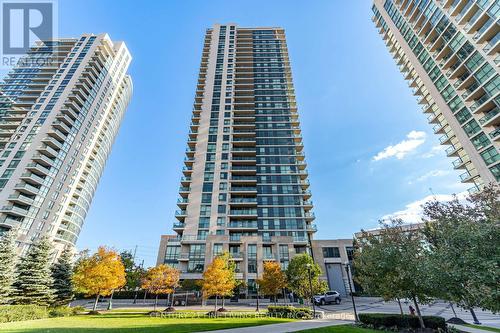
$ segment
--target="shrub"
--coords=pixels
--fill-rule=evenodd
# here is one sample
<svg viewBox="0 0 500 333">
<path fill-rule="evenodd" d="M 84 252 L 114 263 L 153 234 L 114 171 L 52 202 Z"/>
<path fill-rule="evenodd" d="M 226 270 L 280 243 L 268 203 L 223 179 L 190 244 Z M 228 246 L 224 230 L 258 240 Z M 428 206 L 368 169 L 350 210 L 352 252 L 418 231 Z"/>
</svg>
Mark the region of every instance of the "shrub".
<svg viewBox="0 0 500 333">
<path fill-rule="evenodd" d="M 85 312 L 88 310 L 85 307 L 81 306 L 73 306 L 75 307 L 71 307 L 72 311 L 73 311 L 73 315 L 77 315 L 81 313 Z"/>
<path fill-rule="evenodd" d="M 56 307 L 52 307 L 48 309 L 48 311 L 49 317 L 68 317 L 74 315 L 75 313 L 73 308 L 66 306 L 60 306 Z"/>
<path fill-rule="evenodd" d="M 407 328 L 420 328 L 419 320 L 417 316 L 395 314 L 373 313 L 362 313 L 358 316 L 361 323 L 365 325 L 371 326 L 375 328 L 390 328 L 397 327 L 398 329 Z M 424 323 L 426 328 L 430 328 L 436 330 L 446 330 L 446 323 L 444 318 L 435 316 L 423 316 Z"/>
<path fill-rule="evenodd" d="M 312 312 L 310 308 L 298 308 L 291 306 L 268 306 L 268 315 L 272 317 L 281 317 L 299 319 L 312 319 Z"/>
<path fill-rule="evenodd" d="M 33 305 L 5 305 L 0 307 L 0 323 L 29 320 L 48 318 L 48 313 L 47 308 L 43 306 Z"/>
</svg>

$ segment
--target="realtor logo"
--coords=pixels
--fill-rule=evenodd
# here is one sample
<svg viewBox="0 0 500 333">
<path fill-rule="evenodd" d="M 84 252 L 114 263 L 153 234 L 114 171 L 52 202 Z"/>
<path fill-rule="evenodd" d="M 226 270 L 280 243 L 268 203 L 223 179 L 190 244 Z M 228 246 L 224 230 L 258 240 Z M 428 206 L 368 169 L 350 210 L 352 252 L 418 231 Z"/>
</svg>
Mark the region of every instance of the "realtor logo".
<svg viewBox="0 0 500 333">
<path fill-rule="evenodd" d="M 56 3 L 52 1 L 30 1 L 0 0 L 0 12 L 1 22 L 0 27 L 1 31 L 0 36 L 1 40 L 0 47 L 0 55 L 2 59 L 1 66 L 9 67 L 14 65 L 20 57 L 24 55 L 37 40 L 47 41 L 55 38 L 55 27 Z"/>
</svg>

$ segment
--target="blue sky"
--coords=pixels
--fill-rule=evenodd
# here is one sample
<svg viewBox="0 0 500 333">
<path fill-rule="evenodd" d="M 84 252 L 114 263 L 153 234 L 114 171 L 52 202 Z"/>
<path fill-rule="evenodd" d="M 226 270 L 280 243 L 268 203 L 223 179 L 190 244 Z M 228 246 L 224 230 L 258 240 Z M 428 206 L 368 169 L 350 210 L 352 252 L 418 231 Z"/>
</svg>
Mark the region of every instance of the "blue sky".
<svg viewBox="0 0 500 333">
<path fill-rule="evenodd" d="M 433 193 L 446 194 L 460 192 L 467 188 L 458 182 L 458 172 L 453 170 L 430 127 L 371 21 L 371 2 L 367 0 L 353 1 L 226 1 L 79 1 L 59 0 L 59 36 L 75 37 L 84 32 L 108 32 L 113 40 L 125 40 L 134 58 L 130 70 L 134 83 L 134 94 L 96 194 L 78 243 L 79 248 L 94 248 L 102 243 L 120 250 L 138 248 L 137 255 L 148 265 L 154 264 L 160 235 L 171 232 L 185 147 L 205 29 L 216 23 L 235 22 L 242 26 L 280 26 L 285 28 L 291 60 L 318 227 L 316 238 L 349 238 L 362 228 L 374 228 L 381 217 L 396 212 L 413 216 L 421 200 Z"/>
</svg>

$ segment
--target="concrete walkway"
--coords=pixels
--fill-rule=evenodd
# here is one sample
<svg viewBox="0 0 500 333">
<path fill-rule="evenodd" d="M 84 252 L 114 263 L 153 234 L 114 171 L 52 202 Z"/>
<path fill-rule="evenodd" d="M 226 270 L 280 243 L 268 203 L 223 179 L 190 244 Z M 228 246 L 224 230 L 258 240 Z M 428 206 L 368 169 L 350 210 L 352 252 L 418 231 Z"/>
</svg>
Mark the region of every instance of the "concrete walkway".
<svg viewBox="0 0 500 333">
<path fill-rule="evenodd" d="M 277 333 L 283 333 L 294 332 L 298 331 L 329 326 L 339 325 L 352 323 L 352 322 L 336 320 L 322 319 L 315 320 L 308 320 L 284 323 L 255 326 L 211 331 L 207 332 L 200 332 L 203 333 L 270 333 L 268 332 Z"/>
<path fill-rule="evenodd" d="M 460 330 L 465 332 L 476 333 L 491 333 L 491 331 L 484 330 L 482 329 L 474 328 L 466 326 L 454 324 L 448 324 Z"/>
</svg>

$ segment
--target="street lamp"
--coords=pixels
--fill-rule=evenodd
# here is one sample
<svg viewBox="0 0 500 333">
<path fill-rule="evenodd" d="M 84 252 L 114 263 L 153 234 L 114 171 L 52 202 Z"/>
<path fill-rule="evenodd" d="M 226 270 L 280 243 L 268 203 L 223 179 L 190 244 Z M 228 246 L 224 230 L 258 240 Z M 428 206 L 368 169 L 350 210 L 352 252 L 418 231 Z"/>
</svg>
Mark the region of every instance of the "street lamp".
<svg viewBox="0 0 500 333">
<path fill-rule="evenodd" d="M 349 261 L 346 261 L 345 266 L 350 292 L 353 305 L 354 314 L 355 318 L 355 322 L 357 322 L 359 321 L 356 308 L 353 292 L 352 290 L 351 279 L 350 265 Z"/>
<path fill-rule="evenodd" d="M 258 276 L 258 262 L 256 262 L 256 285 L 255 283 L 257 297 L 256 300 L 256 312 L 259 312 L 259 293 Z"/>
<path fill-rule="evenodd" d="M 312 266 L 309 262 L 306 266 L 308 271 L 309 284 L 310 288 L 311 298 L 313 310 L 313 318 L 316 318 L 315 307 L 314 296 L 312 284 L 312 280 L 311 271 Z"/>
</svg>

